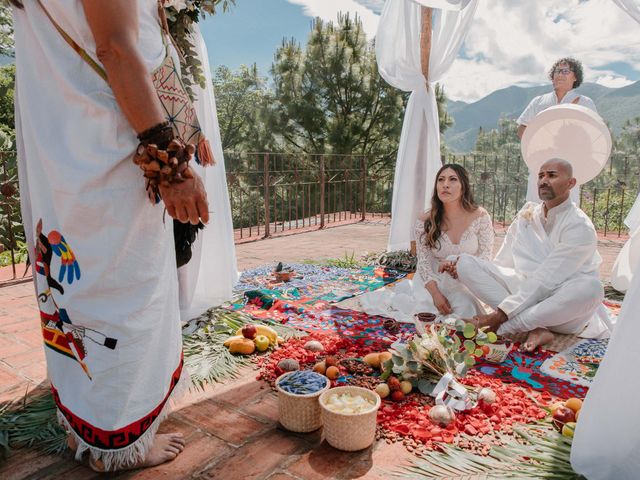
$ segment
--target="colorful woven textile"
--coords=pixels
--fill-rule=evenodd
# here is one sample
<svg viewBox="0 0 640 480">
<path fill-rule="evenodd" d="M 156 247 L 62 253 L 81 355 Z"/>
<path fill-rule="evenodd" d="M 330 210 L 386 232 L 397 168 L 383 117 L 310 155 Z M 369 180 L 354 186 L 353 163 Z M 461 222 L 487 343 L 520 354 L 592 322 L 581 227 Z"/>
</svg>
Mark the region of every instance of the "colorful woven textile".
<svg viewBox="0 0 640 480">
<path fill-rule="evenodd" d="M 552 377 L 568 381 L 578 385 L 589 387 L 595 375 L 608 346 L 608 339 L 584 339 L 575 345 L 545 360 L 541 367 L 542 372 Z"/>
<path fill-rule="evenodd" d="M 552 353 L 544 351 L 530 354 L 514 350 L 508 356 L 506 361 L 500 364 L 485 362 L 478 363 L 474 369 L 508 383 L 516 383 L 534 390 L 543 392 L 545 391 L 559 398 L 566 399 L 573 397 L 584 398 L 588 389 L 584 386 L 575 384 L 569 381 L 549 375 L 541 370 L 542 364 L 552 357 Z"/>
<path fill-rule="evenodd" d="M 234 290 L 236 294 L 251 290 L 269 290 L 276 298 L 302 301 L 306 303 L 322 300 L 333 303 L 370 291 L 375 290 L 406 276 L 406 274 L 395 270 L 371 266 L 360 269 L 353 269 L 306 264 L 287 264 L 296 274 L 290 282 L 276 282 L 273 275 L 275 263 L 244 271 Z"/>
<path fill-rule="evenodd" d="M 363 312 L 336 307 L 325 301 L 317 300 L 313 302 L 280 299 L 275 297 L 272 291 L 256 290 L 245 292 L 245 304 L 240 307 L 242 311 L 258 319 L 267 318 L 275 320 L 292 327 L 311 333 L 333 334 L 351 338 L 357 344 L 369 346 L 387 346 L 400 338 L 406 339 L 415 334 L 415 327 L 411 324 L 398 324 L 397 332 L 391 332 L 384 327 L 384 322 L 390 320 L 385 317 L 377 316 L 371 316 Z M 233 308 L 238 308 L 237 303 Z"/>
</svg>

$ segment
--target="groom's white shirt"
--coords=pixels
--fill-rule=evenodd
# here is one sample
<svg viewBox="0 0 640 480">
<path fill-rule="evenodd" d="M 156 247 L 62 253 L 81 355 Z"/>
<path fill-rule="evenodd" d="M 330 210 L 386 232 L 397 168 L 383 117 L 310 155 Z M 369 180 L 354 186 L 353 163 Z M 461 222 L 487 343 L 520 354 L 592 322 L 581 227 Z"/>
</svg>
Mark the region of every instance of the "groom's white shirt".
<svg viewBox="0 0 640 480">
<path fill-rule="evenodd" d="M 597 251 L 597 234 L 589 217 L 569 199 L 564 202 L 549 210 L 545 218 L 543 204 L 527 203 L 519 213 L 517 218 L 509 228 L 504 242 L 494 261 L 498 267 L 507 267 L 515 270 L 522 280 L 517 291 L 504 299 L 498 306 L 510 319 L 547 297 L 566 281 L 579 275 L 586 275 L 598 277 L 598 268 L 601 262 L 601 258 Z"/>
</svg>

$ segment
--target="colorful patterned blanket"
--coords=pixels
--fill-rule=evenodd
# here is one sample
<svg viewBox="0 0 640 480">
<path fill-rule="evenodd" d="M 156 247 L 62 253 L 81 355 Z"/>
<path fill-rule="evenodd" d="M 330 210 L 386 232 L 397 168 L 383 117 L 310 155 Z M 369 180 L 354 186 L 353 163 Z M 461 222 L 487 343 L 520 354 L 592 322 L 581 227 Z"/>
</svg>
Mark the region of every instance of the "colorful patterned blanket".
<svg viewBox="0 0 640 480">
<path fill-rule="evenodd" d="M 541 371 L 545 374 L 555 378 L 568 381 L 588 388 L 591 384 L 608 346 L 608 339 L 596 340 L 598 339 L 583 339 L 575 345 L 546 359 L 541 367 Z"/>
<path fill-rule="evenodd" d="M 301 301 L 305 303 L 313 302 L 320 300 L 333 303 L 380 288 L 405 277 L 406 273 L 391 269 L 370 266 L 359 269 L 353 269 L 307 264 L 289 264 L 285 265 L 295 270 L 295 275 L 290 282 L 276 282 L 273 275 L 276 264 L 271 264 L 244 271 L 234 291 L 237 295 L 250 290 L 258 290 L 267 291 L 279 299 Z"/>
<path fill-rule="evenodd" d="M 392 331 L 385 327 L 384 322 L 390 320 L 385 317 L 379 316 L 371 316 L 363 312 L 338 307 L 324 300 L 294 299 L 284 299 L 275 292 L 267 290 L 254 290 L 245 292 L 244 305 L 235 304 L 234 307 L 258 319 L 265 318 L 273 319 L 289 326 L 311 333 L 317 333 L 338 335 L 350 338 L 358 344 L 371 347 L 387 347 L 397 339 L 407 339 L 416 333 L 415 327 L 411 324 L 398 324 L 398 331 Z"/>
<path fill-rule="evenodd" d="M 542 370 L 542 364 L 554 357 L 552 353 L 543 351 L 530 354 L 514 350 L 508 356 L 506 361 L 500 364 L 485 362 L 479 362 L 474 368 L 480 372 L 510 383 L 516 383 L 533 390 L 540 391 L 545 391 L 559 398 L 566 399 L 573 397 L 584 398 L 588 390 L 585 386 L 577 385 L 571 381 L 550 375 Z"/>
</svg>

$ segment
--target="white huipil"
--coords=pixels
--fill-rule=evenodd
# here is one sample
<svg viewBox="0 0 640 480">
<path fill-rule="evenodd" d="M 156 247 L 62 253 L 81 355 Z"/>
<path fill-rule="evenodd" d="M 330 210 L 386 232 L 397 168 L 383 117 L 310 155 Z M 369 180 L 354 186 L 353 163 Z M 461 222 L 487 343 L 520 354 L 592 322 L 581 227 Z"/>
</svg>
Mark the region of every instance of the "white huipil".
<svg viewBox="0 0 640 480">
<path fill-rule="evenodd" d="M 500 308 L 509 318 L 498 330 L 498 334 L 511 334 L 530 331 L 540 326 L 561 333 L 594 337 L 606 334 L 610 326 L 606 312 L 601 305 L 604 293 L 597 274 L 601 259 L 597 251 L 597 235 L 589 218 L 568 199 L 561 204 L 549 210 L 545 218 L 543 204 L 527 203 L 510 226 L 502 246 L 492 263 L 467 256 L 461 256 L 457 265 L 459 280 L 482 301 L 494 308 Z"/>
<path fill-rule="evenodd" d="M 193 256 L 189 263 L 178 270 L 180 289 L 180 307 L 182 320 L 187 321 L 201 314 L 208 309 L 231 299 L 233 287 L 238 279 L 232 220 L 225 170 L 225 166 L 218 121 L 211 74 L 206 46 L 197 24 L 194 24 L 193 39 L 196 53 L 202 65 L 206 84 L 204 90 L 196 85 L 193 89 L 196 96 L 194 104 L 201 127 L 213 150 L 216 165 L 204 167 L 194 165 L 195 170 L 201 177 L 205 185 L 209 203 L 210 221 L 204 230 L 200 231 L 192 249 Z"/>
<path fill-rule="evenodd" d="M 49 377 L 61 419 L 79 441 L 78 456 L 88 449 L 103 461 L 108 469 L 133 463 L 145 456 L 159 423 L 176 391 L 182 370 L 182 352 L 177 279 L 172 224 L 163 220 L 163 205 L 151 205 L 147 199 L 141 170 L 131 161 L 138 142 L 136 134 L 118 106 L 111 88 L 64 40 L 35 1 L 14 10 L 16 66 L 16 124 L 22 213 L 34 271 Z M 139 0 L 130 4 L 139 10 L 138 49 L 149 72 L 161 64 L 165 54 L 159 26 L 156 0 Z M 96 47 L 80 0 L 43 1 L 52 16 L 76 42 L 97 60 Z"/>
<path fill-rule="evenodd" d="M 558 101 L 557 94 L 553 91 L 533 98 L 517 120 L 517 124 L 527 126 L 533 119 L 536 115 L 550 107 L 562 104 L 577 104 L 588 108 L 597 112 L 594 102 L 588 97 L 578 93 L 573 89 L 565 94 L 561 101 Z M 541 201 L 538 194 L 537 185 L 537 172 L 530 172 L 527 186 L 526 201 L 537 202 Z M 576 205 L 580 205 L 580 186 L 576 185 L 571 191 L 570 198 Z"/>
</svg>

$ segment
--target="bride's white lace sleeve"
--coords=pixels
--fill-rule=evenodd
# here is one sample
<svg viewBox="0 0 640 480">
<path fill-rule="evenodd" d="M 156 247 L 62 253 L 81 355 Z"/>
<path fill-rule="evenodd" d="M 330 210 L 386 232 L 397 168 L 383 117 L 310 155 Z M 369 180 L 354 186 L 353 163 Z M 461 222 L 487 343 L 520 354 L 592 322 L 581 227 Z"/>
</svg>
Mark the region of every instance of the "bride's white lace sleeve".
<svg viewBox="0 0 640 480">
<path fill-rule="evenodd" d="M 435 273 L 432 267 L 432 259 L 434 258 L 432 250 L 428 247 L 426 245 L 424 237 L 424 224 L 421 220 L 417 220 L 415 226 L 416 256 L 417 254 L 417 270 L 425 284 L 431 280 L 435 280 Z"/>
<path fill-rule="evenodd" d="M 492 220 L 489 214 L 486 213 L 480 217 L 477 223 L 477 229 L 476 233 L 478 240 L 479 247 L 477 257 L 490 260 L 493 258 L 493 249 L 495 233 L 494 232 Z"/>
</svg>

